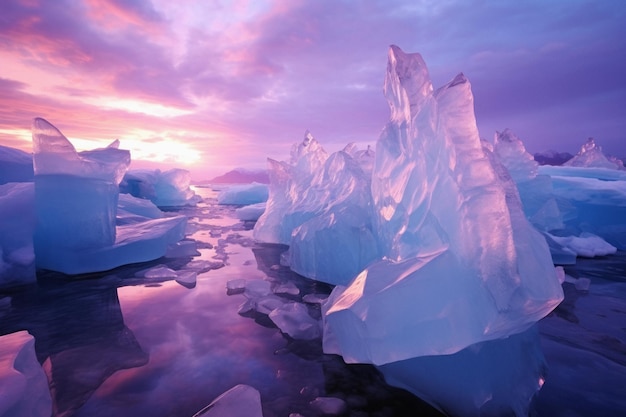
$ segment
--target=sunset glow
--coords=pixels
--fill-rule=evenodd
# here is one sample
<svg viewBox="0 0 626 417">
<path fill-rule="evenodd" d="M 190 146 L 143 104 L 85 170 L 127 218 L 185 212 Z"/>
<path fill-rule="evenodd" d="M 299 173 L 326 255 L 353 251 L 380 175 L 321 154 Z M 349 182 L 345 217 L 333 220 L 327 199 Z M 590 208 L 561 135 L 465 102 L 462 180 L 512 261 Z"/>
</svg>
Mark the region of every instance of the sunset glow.
<svg viewBox="0 0 626 417">
<path fill-rule="evenodd" d="M 515 3 L 447 1 L 339 2 L 274 1 L 172 2 L 161 0 L 94 0 L 74 1 L 6 0 L 0 7 L 0 144 L 31 151 L 29 128 L 33 117 L 43 117 L 55 125 L 78 147 L 105 146 L 117 137 L 132 152 L 133 166 L 176 166 L 191 170 L 195 179 L 209 178 L 237 166 L 264 168 L 266 157 L 286 158 L 290 144 L 299 141 L 308 128 L 330 152 L 352 142 L 374 144 L 389 115 L 382 88 L 387 49 L 391 43 L 422 54 L 427 62 L 436 88 L 463 71 L 472 84 L 479 128 L 483 137 L 490 140 L 495 130 L 513 129 L 531 152 L 551 149 L 575 153 L 588 136 L 594 136 L 607 154 L 626 157 L 623 144 L 626 127 L 626 81 L 622 75 L 626 69 L 626 5 L 619 2 L 572 1 Z"/>
</svg>

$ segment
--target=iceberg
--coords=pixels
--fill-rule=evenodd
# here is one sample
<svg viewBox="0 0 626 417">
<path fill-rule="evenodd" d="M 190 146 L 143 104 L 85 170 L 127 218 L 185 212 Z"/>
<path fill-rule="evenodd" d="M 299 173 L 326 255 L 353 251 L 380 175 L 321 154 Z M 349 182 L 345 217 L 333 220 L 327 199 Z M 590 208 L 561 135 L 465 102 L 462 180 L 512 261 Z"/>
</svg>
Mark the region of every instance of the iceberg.
<svg viewBox="0 0 626 417">
<path fill-rule="evenodd" d="M 33 235 L 35 226 L 34 193 L 34 183 L 7 183 L 0 186 L 0 288 L 17 286 L 36 282 L 35 267 L 35 257 L 33 243 Z"/>
<path fill-rule="evenodd" d="M 49 417 L 52 413 L 52 401 L 46 376 L 36 357 L 35 348 L 35 339 L 26 331 L 21 331 L 0 336 L 0 385 L 0 416 L 5 417 L 18 416 Z"/>
<path fill-rule="evenodd" d="M 69 274 L 77 274 L 108 270 L 122 265 L 152 260 L 164 256 L 169 245 L 185 237 L 186 217 L 180 216 L 161 218 L 144 217 L 133 221 L 123 220 L 117 226 L 117 213 L 119 197 L 119 185 L 130 163 L 130 152 L 118 149 L 120 141 L 115 141 L 106 148 L 89 151 L 77 152 L 69 140 L 57 129 L 44 119 L 36 118 L 33 123 L 34 164 L 35 176 L 35 217 L 34 248 L 37 267 Z M 160 216 L 150 207 L 142 207 L 125 199 L 126 207 L 133 211 L 154 216 Z"/>
<path fill-rule="evenodd" d="M 269 192 L 267 184 L 253 183 L 251 184 L 243 184 L 230 186 L 220 192 L 217 197 L 218 204 L 227 205 L 243 205 L 243 206 L 263 203 L 267 201 Z"/>
<path fill-rule="evenodd" d="M 509 172 L 499 161 L 490 144 L 481 141 L 477 130 L 470 83 L 462 73 L 438 90 L 433 89 L 425 64 L 419 54 L 406 54 L 395 45 L 390 48 L 384 91 L 392 114 L 377 143 L 371 185 L 373 228 L 382 256 L 365 268 L 347 286 L 336 286 L 322 309 L 324 323 L 323 346 L 325 352 L 340 354 L 347 363 L 372 363 L 382 367 L 389 382 L 410 387 L 427 401 L 445 410 L 454 408 L 458 397 L 454 390 L 431 384 L 432 379 L 452 388 L 466 380 L 463 369 L 475 366 L 473 353 L 483 344 L 508 346 L 506 340 L 523 339 L 531 327 L 555 308 L 564 297 L 546 240 L 526 219 L 516 186 Z M 476 372 L 486 374 L 484 384 L 464 384 L 462 415 L 479 415 L 486 406 L 494 416 L 501 410 L 521 416 L 541 384 L 534 364 L 507 364 L 508 347 L 490 362 L 500 368 L 481 366 Z M 535 353 L 538 347 L 523 341 L 510 350 L 521 358 L 540 358 Z M 514 390 L 502 390 L 500 384 L 520 371 L 524 376 Z M 534 165 L 529 162 L 513 172 L 526 177 L 534 176 Z M 414 362 L 423 365 L 427 372 L 410 372 Z"/>
<path fill-rule="evenodd" d="M 135 197 L 151 200 L 157 207 L 169 207 L 194 206 L 202 199 L 190 188 L 191 180 L 191 175 L 189 171 L 179 168 L 176 168 L 165 171 L 158 170 L 132 170 L 127 173 L 120 184 L 120 193 L 129 194 Z"/>
<path fill-rule="evenodd" d="M 377 144 L 372 186 L 376 234 L 385 258 L 364 269 L 348 287 L 336 287 L 324 309 L 325 329 L 337 344 L 325 343 L 325 348 L 342 355 L 346 361 L 383 364 L 420 356 L 452 354 L 478 342 L 502 338 L 522 332 L 551 311 L 563 298 L 545 239 L 526 221 L 515 185 L 506 170 L 480 141 L 473 111 L 473 99 L 469 82 L 461 73 L 438 91 L 433 90 L 425 64 L 419 54 L 406 54 L 397 47 L 391 46 L 384 91 L 391 109 L 391 118 Z"/>
</svg>

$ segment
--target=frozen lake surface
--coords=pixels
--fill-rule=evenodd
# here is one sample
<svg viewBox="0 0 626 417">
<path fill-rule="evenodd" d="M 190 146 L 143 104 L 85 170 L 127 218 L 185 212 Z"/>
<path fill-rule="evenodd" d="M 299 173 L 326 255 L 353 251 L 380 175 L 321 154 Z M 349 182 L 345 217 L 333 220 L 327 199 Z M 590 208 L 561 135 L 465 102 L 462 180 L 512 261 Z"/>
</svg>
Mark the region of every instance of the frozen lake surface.
<svg viewBox="0 0 626 417">
<path fill-rule="evenodd" d="M 265 315 L 237 313 L 246 298 L 241 294 L 228 294 L 226 284 L 234 279 L 267 280 L 275 284 L 293 282 L 301 294 L 279 296 L 299 302 L 305 294 L 329 294 L 331 286 L 302 278 L 280 264 L 280 255 L 287 247 L 275 245 L 255 245 L 251 237 L 251 226 L 234 218 L 234 207 L 216 205 L 216 193 L 205 187 L 197 190 L 206 200 L 197 207 L 179 210 L 190 218 L 191 238 L 197 241 L 200 256 L 160 260 L 126 267 L 72 281 L 57 273 L 42 273 L 38 285 L 0 294 L 0 335 L 26 329 L 36 338 L 36 352 L 50 382 L 56 416 L 191 416 L 237 383 L 251 385 L 260 391 L 265 417 L 299 414 L 308 417 L 323 415 L 310 402 L 319 396 L 339 397 L 347 402 L 349 416 L 437 416 L 441 414 L 407 392 L 386 385 L 376 369 L 367 365 L 345 365 L 339 356 L 322 354 L 320 339 L 298 342 L 281 333 Z M 538 324 L 549 369 L 548 377 L 532 408 L 534 416 L 569 416 L 620 415 L 626 414 L 626 285 L 626 253 L 606 258 L 580 261 L 575 267 L 565 268 L 568 275 L 592 279 L 589 291 L 579 291 L 571 283 L 564 284 L 566 300 L 551 314 Z M 160 265 L 199 271 L 196 284 L 142 277 L 142 271 Z M 319 317 L 319 305 L 307 304 L 310 314 Z"/>
</svg>

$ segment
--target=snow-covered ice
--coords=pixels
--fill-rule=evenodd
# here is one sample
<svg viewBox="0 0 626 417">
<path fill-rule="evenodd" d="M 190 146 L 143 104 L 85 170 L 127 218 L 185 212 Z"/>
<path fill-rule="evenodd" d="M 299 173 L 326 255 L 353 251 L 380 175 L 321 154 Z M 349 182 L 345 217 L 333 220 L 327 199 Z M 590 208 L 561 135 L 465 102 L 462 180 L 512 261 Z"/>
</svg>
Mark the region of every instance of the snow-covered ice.
<svg viewBox="0 0 626 417">
<path fill-rule="evenodd" d="M 20 331 L 15 333 L 0 336 L 0 417 L 9 417 L 25 416 L 34 417 L 49 417 L 52 413 L 52 402 L 47 378 L 41 366 L 38 362 L 35 351 L 35 339 L 26 331 Z"/>
<path fill-rule="evenodd" d="M 255 183 L 247 184 L 231 185 L 224 189 L 218 194 L 217 199 L 219 204 L 230 205 L 244 205 L 244 206 L 262 203 L 267 201 L 269 193 L 267 184 Z"/>
</svg>

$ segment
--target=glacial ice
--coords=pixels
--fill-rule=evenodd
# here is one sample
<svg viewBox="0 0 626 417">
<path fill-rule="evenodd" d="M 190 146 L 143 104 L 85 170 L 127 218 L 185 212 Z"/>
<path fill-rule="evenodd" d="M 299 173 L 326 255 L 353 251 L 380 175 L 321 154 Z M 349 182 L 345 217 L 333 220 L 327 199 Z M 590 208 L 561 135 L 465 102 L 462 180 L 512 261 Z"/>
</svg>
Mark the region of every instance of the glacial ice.
<svg viewBox="0 0 626 417">
<path fill-rule="evenodd" d="M 0 185 L 0 288 L 15 286 L 36 282 L 35 267 L 35 257 L 32 236 L 35 228 L 34 195 L 34 183 L 9 183 Z"/>
<path fill-rule="evenodd" d="M 324 346 L 326 351 L 341 354 L 346 361 L 382 364 L 428 355 L 452 354 L 479 342 L 507 337 L 525 330 L 552 310 L 563 298 L 545 239 L 526 221 L 515 185 L 506 170 L 480 141 L 473 111 L 473 99 L 469 82 L 462 74 L 437 91 L 433 90 L 424 62 L 419 54 L 406 54 L 394 46 L 390 49 L 385 91 L 391 110 L 391 119 L 378 140 L 372 182 L 375 232 L 385 258 L 368 266 L 347 287 L 337 286 L 324 308 L 325 328 Z"/>
<path fill-rule="evenodd" d="M 261 399 L 259 391 L 252 387 L 247 385 L 240 384 L 223 393 L 207 406 L 194 415 L 193 417 L 263 417 L 261 403 Z"/>
<path fill-rule="evenodd" d="M 269 192 L 267 184 L 253 183 L 251 184 L 246 184 L 232 185 L 226 188 L 219 193 L 217 199 L 219 204 L 228 205 L 241 205 L 245 206 L 267 202 Z"/>
<path fill-rule="evenodd" d="M 151 200 L 157 207 L 167 207 L 194 206 L 202 199 L 190 188 L 191 180 L 191 175 L 189 171 L 179 168 L 175 168 L 166 171 L 156 170 L 130 170 L 124 177 L 120 185 L 120 189 L 121 193 L 130 194 L 136 197 Z"/>
<path fill-rule="evenodd" d="M 130 162 L 130 155 L 128 151 L 118 149 L 119 141 L 112 142 L 107 148 L 78 152 L 61 132 L 45 120 L 38 118 L 33 121 L 33 134 L 35 181 L 34 203 L 36 222 L 34 236 L 34 248 L 37 267 L 72 274 L 76 274 L 107 270 L 122 265 L 156 259 L 164 255 L 169 245 L 185 237 L 186 216 L 159 218 L 150 218 L 159 215 L 151 206 L 143 206 L 130 199 L 123 199 L 124 209 L 121 213 L 119 226 L 117 217 L 119 194 L 119 185 Z M 128 213 L 142 217 L 130 220 Z"/>
<path fill-rule="evenodd" d="M 37 359 L 35 351 L 35 339 L 26 331 L 20 331 L 15 333 L 0 336 L 0 417 L 7 417 L 20 416 L 49 417 L 52 413 L 52 402 L 47 378 Z"/>
</svg>

